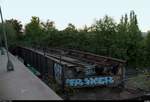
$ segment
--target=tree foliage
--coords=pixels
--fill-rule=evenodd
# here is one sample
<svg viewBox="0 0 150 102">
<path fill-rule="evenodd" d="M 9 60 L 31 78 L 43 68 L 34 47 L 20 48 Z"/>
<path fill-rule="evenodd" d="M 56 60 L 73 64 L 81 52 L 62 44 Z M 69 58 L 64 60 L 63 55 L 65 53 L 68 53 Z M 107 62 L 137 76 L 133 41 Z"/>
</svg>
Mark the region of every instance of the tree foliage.
<svg viewBox="0 0 150 102">
<path fill-rule="evenodd" d="M 68 48 L 86 51 L 91 52 L 97 54 L 113 57 L 123 59 L 127 61 L 127 65 L 131 67 L 149 67 L 150 65 L 150 31 L 146 37 L 142 36 L 142 32 L 140 30 L 138 26 L 138 23 L 137 16 L 134 11 L 131 11 L 129 15 L 127 14 L 123 15 L 121 18 L 119 23 L 115 22 L 113 18 L 106 15 L 104 17 L 97 20 L 90 26 L 88 27 L 85 25 L 83 28 L 77 29 L 76 26 L 71 23 L 69 23 L 67 27 L 63 30 L 60 30 L 56 29 L 54 21 L 47 20 L 46 22 L 40 21 L 39 17 L 33 16 L 28 24 L 25 25 L 25 29 L 23 33 L 21 22 L 18 21 L 13 19 L 9 20 L 6 21 L 8 37 L 9 38 L 9 42 L 20 42 L 17 44 L 22 44 L 28 46 L 34 45 L 38 45 L 42 47 L 59 47 Z M 0 33 L 2 33 L 1 30 L 1 24 L 0 27 Z"/>
</svg>

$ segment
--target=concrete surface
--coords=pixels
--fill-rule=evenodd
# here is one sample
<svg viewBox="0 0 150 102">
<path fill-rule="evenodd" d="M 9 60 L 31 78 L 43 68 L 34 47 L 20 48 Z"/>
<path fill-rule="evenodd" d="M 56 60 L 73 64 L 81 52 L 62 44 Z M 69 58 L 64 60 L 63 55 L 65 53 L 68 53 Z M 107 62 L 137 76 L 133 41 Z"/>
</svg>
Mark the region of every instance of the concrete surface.
<svg viewBox="0 0 150 102">
<path fill-rule="evenodd" d="M 0 54 L 0 99 L 3 100 L 62 100 L 62 98 L 60 97 L 51 89 L 44 83 L 25 67 L 26 66 L 17 59 L 17 58 L 10 54 L 10 58 L 14 66 L 14 71 L 8 72 L 7 72 L 6 68 L 7 60 L 6 51 L 4 56 Z"/>
</svg>

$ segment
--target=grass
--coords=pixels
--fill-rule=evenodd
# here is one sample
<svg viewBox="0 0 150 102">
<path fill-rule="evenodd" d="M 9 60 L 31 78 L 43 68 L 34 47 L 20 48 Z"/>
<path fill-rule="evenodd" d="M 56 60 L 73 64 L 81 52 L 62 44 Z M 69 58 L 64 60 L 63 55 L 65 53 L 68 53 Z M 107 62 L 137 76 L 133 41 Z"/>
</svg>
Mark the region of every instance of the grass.
<svg viewBox="0 0 150 102">
<path fill-rule="evenodd" d="M 127 81 L 127 85 L 128 85 L 133 88 L 138 88 L 146 91 L 150 91 L 150 73 L 149 72 L 145 72 L 143 73 L 142 73 L 136 76 L 131 78 Z"/>
</svg>

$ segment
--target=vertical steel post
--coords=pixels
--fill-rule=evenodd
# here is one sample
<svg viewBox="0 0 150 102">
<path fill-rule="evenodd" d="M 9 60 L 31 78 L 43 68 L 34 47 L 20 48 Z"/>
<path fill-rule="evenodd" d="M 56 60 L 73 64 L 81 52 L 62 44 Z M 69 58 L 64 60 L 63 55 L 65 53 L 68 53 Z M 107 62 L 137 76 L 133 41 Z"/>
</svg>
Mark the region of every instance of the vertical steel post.
<svg viewBox="0 0 150 102">
<path fill-rule="evenodd" d="M 2 34 L 0 34 L 0 42 L 1 46 L 0 44 L 1 55 L 5 55 L 4 51 L 2 47 L 3 45 L 2 38 Z"/>
<path fill-rule="evenodd" d="M 3 46 L 2 41 L 2 33 L 0 36 L 0 45 L 1 55 L 5 55 L 4 51 L 2 47 Z"/>
<path fill-rule="evenodd" d="M 0 12 L 2 24 L 2 27 L 4 36 L 5 44 L 7 55 L 8 60 L 7 65 L 7 71 L 13 71 L 14 69 L 13 63 L 11 61 L 9 57 L 8 49 L 8 45 L 6 33 L 5 27 L 2 14 L 1 7 L 0 5 Z"/>
</svg>

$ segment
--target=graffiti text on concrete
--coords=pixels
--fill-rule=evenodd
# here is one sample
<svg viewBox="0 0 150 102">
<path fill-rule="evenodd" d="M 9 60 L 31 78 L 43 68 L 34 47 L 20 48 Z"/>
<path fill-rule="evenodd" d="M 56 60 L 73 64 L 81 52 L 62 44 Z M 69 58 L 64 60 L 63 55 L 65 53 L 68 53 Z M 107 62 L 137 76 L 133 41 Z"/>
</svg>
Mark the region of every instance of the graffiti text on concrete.
<svg viewBox="0 0 150 102">
<path fill-rule="evenodd" d="M 77 79 L 66 79 L 66 83 L 68 86 L 77 87 L 92 86 L 103 85 L 112 84 L 114 81 L 112 77 L 95 77 L 93 78 L 92 76 L 91 78 Z"/>
</svg>

